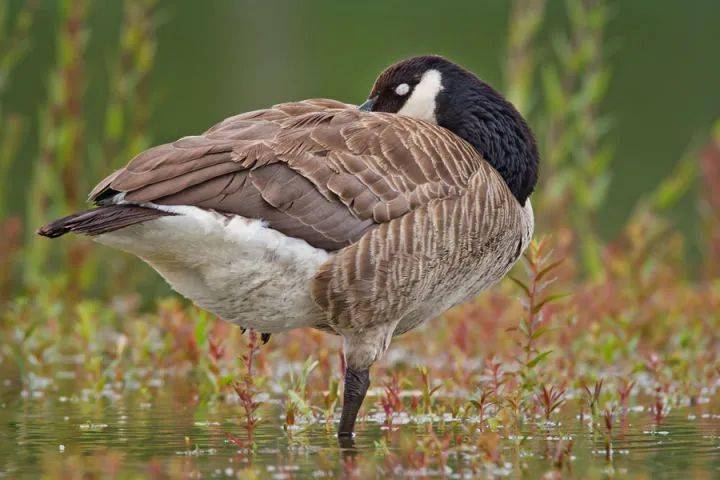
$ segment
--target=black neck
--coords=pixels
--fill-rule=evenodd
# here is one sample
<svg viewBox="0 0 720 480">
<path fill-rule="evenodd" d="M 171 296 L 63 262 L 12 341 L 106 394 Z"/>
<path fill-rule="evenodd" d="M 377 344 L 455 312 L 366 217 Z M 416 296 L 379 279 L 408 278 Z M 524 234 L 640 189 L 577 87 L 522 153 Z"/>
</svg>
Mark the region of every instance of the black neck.
<svg viewBox="0 0 720 480">
<path fill-rule="evenodd" d="M 473 145 L 492 166 L 501 174 L 512 193 L 521 205 L 525 205 L 526 198 L 532 193 L 537 180 L 539 157 L 534 137 L 525 121 L 513 105 L 486 84 L 478 81 L 462 98 L 446 98 L 438 102 L 439 107 L 436 113 L 438 124 L 450 130 Z"/>
</svg>

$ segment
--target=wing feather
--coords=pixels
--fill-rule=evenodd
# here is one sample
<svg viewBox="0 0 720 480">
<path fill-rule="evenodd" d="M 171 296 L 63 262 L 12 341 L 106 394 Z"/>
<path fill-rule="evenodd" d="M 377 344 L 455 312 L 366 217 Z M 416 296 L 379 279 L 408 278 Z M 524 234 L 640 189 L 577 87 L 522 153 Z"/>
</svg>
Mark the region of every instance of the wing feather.
<svg viewBox="0 0 720 480">
<path fill-rule="evenodd" d="M 183 138 L 175 142 L 152 148 L 138 155 L 126 166 L 100 182 L 90 195 L 92 201 L 106 205 L 118 193 L 123 193 L 125 202 L 168 205 L 191 205 L 266 221 L 273 228 L 326 250 L 339 250 L 358 241 L 366 232 L 409 213 L 434 200 L 455 196 L 466 189 L 470 176 L 484 162 L 474 149 L 444 129 L 428 123 L 392 114 L 361 112 L 353 106 L 332 100 L 318 99 L 277 105 L 271 108 L 233 116 L 212 127 L 202 135 Z M 367 271 L 366 266 L 358 262 L 358 271 Z"/>
</svg>

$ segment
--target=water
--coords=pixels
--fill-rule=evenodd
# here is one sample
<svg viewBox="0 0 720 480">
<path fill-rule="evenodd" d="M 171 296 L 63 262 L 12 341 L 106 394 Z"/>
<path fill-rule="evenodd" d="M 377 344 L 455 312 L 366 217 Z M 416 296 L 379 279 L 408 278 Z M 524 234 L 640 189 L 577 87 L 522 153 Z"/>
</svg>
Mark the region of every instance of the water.
<svg viewBox="0 0 720 480">
<path fill-rule="evenodd" d="M 423 417 L 409 417 L 410 423 L 388 429 L 382 425 L 382 414 L 375 412 L 362 426 L 353 448 L 339 448 L 333 426 L 323 421 L 299 427 L 290 432 L 284 430 L 280 403 L 269 400 L 261 411 L 263 422 L 254 430 L 255 451 L 246 449 L 247 434 L 239 406 L 230 401 L 202 402 L 190 383 L 179 379 L 121 395 L 106 395 L 98 400 L 87 390 L 75 391 L 72 378 L 45 383 L 45 387 L 26 391 L 6 380 L 3 385 L 0 415 L 0 478 L 73 477 L 83 474 L 100 477 L 146 475 L 185 476 L 189 478 L 245 478 L 252 474 L 260 478 L 335 478 L 353 472 L 361 478 L 389 474 L 410 477 L 468 478 L 476 476 L 537 478 L 552 471 L 562 445 L 573 444 L 559 471 L 567 478 L 679 478 L 717 478 L 720 474 L 720 406 L 712 402 L 674 410 L 658 424 L 642 407 L 631 408 L 624 420 L 619 414 L 609 451 L 603 427 L 594 431 L 567 409 L 554 424 L 537 424 L 524 427 L 520 435 L 512 435 L 500 426 L 497 433 L 479 432 L 469 421 L 428 421 Z M 446 467 L 439 465 L 444 454 Z"/>
</svg>

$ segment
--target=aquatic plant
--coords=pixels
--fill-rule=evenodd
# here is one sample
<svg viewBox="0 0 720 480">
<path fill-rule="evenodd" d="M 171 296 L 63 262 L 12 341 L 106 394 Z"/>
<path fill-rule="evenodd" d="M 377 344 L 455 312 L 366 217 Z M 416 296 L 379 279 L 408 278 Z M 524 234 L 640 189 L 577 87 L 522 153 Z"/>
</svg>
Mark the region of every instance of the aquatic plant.
<svg viewBox="0 0 720 480">
<path fill-rule="evenodd" d="M 535 395 L 535 399 L 542 407 L 544 416 L 546 421 L 550 421 L 551 416 L 560 406 L 564 401 L 565 389 L 554 385 L 548 387 L 543 384 Z"/>
<path fill-rule="evenodd" d="M 398 376 L 396 375 L 392 375 L 389 381 L 385 383 L 384 394 L 380 399 L 380 403 L 385 415 L 385 423 L 388 428 L 392 425 L 393 417 L 404 410 L 404 405 L 401 399 L 401 391 Z"/>
<path fill-rule="evenodd" d="M 594 421 L 598 412 L 598 408 L 604 380 L 602 378 L 594 382 L 592 388 L 584 381 L 582 381 L 581 386 L 583 391 L 585 402 L 590 412 L 591 417 Z M 581 416 L 583 411 L 581 410 Z"/>
<path fill-rule="evenodd" d="M 481 389 L 478 395 L 476 395 L 475 399 L 470 400 L 471 405 L 476 409 L 478 416 L 478 422 L 481 426 L 483 424 L 488 408 L 496 404 L 491 398 L 496 397 L 495 391 L 488 389 Z"/>
<path fill-rule="evenodd" d="M 257 415 L 257 411 L 261 407 L 261 403 L 255 400 L 257 391 L 256 380 L 256 375 L 253 371 L 254 364 L 256 356 L 260 347 L 257 333 L 251 329 L 248 334 L 247 353 L 242 355 L 243 364 L 245 371 L 240 375 L 240 379 L 233 382 L 232 387 L 240 400 L 240 404 L 244 412 L 244 417 L 245 427 L 248 437 L 248 443 L 254 447 L 253 433 L 261 420 Z"/>
<path fill-rule="evenodd" d="M 295 425 L 298 414 L 302 416 L 307 420 L 311 420 L 313 409 L 307 395 L 307 385 L 309 376 L 318 365 L 319 361 L 309 358 L 304 363 L 300 372 L 295 376 L 291 371 L 290 384 L 286 390 L 286 412 L 285 427 L 287 428 Z"/>
<path fill-rule="evenodd" d="M 429 372 L 426 366 L 422 365 L 418 367 L 421 378 L 421 386 L 422 412 L 429 415 L 432 411 L 433 401 L 433 397 L 443 385 L 438 385 L 432 386 L 430 378 Z"/>
</svg>

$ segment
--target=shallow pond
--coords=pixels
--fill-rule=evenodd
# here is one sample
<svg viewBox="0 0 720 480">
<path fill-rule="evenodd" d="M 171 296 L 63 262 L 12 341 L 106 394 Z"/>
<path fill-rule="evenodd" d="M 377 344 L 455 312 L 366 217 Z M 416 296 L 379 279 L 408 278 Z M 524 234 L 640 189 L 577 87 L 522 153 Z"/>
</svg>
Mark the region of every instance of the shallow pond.
<svg viewBox="0 0 720 480">
<path fill-rule="evenodd" d="M 287 432 L 283 428 L 282 409 L 271 401 L 261 411 L 264 418 L 253 434 L 256 446 L 252 452 L 242 446 L 247 438 L 239 407 L 225 402 L 199 403 L 193 391 L 181 382 L 127 395 L 108 396 L 92 401 L 82 399 L 89 392 L 73 391 L 72 380 L 58 381 L 53 388 L 25 390 L 5 379 L 0 406 L 0 478 L 33 478 L 43 474 L 51 478 L 133 478 L 137 476 L 203 478 L 333 478 L 355 474 L 359 478 L 386 476 L 466 478 L 486 477 L 493 478 L 613 478 L 718 478 L 720 474 L 720 406 L 712 402 L 673 410 L 658 424 L 639 406 L 617 420 L 610 451 L 606 447 L 606 437 L 603 428 L 591 429 L 587 422 L 567 413 L 559 415 L 557 424 L 533 424 L 514 436 L 499 424 L 496 433 L 481 432 L 468 422 L 417 417 L 402 425 L 384 428 L 381 413 L 374 414 L 361 425 L 354 447 L 339 448 L 331 425 L 316 423 Z"/>
</svg>

